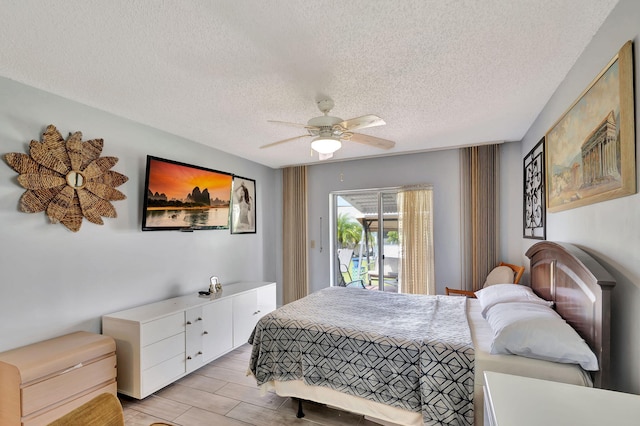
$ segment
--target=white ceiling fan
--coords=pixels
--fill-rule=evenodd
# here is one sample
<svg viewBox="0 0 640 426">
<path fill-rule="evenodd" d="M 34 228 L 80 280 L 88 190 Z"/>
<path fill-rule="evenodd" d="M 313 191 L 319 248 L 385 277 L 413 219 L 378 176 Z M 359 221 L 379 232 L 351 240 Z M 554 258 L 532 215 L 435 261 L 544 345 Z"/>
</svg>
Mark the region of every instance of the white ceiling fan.
<svg viewBox="0 0 640 426">
<path fill-rule="evenodd" d="M 259 148 L 265 148 L 307 137 L 313 137 L 310 148 L 319 153 L 319 159 L 324 160 L 332 157 L 334 152 L 341 148 L 343 141 L 351 141 L 387 150 L 395 147 L 395 142 L 388 140 L 354 132 L 352 131 L 386 124 L 381 118 L 375 115 L 366 115 L 346 120 L 328 115 L 334 105 L 333 99 L 327 98 L 318 101 L 317 106 L 324 115 L 310 119 L 306 125 L 281 121 L 269 120 L 269 122 L 287 125 L 306 129 L 308 133 L 268 144 Z"/>
</svg>

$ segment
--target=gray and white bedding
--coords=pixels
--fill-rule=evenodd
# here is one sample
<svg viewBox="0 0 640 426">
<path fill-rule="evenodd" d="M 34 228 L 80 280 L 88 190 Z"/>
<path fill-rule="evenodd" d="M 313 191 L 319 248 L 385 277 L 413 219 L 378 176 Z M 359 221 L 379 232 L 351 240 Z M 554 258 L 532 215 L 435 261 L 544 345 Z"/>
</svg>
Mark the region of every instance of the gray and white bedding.
<svg viewBox="0 0 640 426">
<path fill-rule="evenodd" d="M 422 413 L 424 425 L 474 424 L 474 347 L 467 319 L 465 298 L 407 295 L 338 287 L 329 287 L 287 305 L 263 317 L 258 323 L 248 341 L 253 345 L 250 368 L 259 385 L 270 382 L 302 380 L 307 385 L 324 387 L 344 393 L 410 411 Z"/>
</svg>

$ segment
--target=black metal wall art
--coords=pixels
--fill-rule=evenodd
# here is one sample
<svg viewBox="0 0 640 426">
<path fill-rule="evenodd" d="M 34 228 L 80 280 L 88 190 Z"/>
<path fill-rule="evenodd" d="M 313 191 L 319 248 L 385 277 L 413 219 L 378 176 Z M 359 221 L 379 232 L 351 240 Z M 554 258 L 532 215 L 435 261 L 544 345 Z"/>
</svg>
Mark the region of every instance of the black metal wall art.
<svg viewBox="0 0 640 426">
<path fill-rule="evenodd" d="M 543 137 L 529 153 L 524 157 L 523 164 L 524 186 L 523 191 L 524 197 L 523 216 L 523 238 L 538 239 L 542 240 L 546 239 L 546 215 L 545 192 L 545 138 Z"/>
</svg>

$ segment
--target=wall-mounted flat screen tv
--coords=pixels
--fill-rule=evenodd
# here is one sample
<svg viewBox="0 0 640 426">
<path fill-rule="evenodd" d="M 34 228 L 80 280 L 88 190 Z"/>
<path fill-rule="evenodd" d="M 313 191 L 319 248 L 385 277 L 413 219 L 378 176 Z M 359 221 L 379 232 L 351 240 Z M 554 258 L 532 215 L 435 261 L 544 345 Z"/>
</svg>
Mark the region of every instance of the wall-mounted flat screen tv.
<svg viewBox="0 0 640 426">
<path fill-rule="evenodd" d="M 185 231 L 205 229 L 229 229 L 229 212 L 232 184 L 232 174 L 151 156 L 147 156 L 144 201 L 142 223 L 142 230 L 146 231 L 155 230 L 181 230 Z"/>
</svg>

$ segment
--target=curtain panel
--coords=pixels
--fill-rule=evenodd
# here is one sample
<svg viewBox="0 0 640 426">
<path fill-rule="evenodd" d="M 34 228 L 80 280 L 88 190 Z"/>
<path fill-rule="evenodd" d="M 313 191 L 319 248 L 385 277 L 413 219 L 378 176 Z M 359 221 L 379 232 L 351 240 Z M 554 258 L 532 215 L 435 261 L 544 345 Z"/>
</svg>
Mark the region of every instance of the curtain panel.
<svg viewBox="0 0 640 426">
<path fill-rule="evenodd" d="M 463 148 L 460 150 L 461 168 L 461 181 L 462 185 L 461 198 L 462 212 L 461 216 L 462 242 L 462 276 L 463 280 L 462 289 L 474 291 L 480 289 L 489 272 L 499 263 L 499 178 L 500 146 L 496 144 Z"/>
<path fill-rule="evenodd" d="M 399 275 L 400 289 L 402 293 L 436 295 L 435 283 L 433 239 L 433 193 L 431 185 L 418 185 L 420 186 L 404 187 L 398 192 L 398 229 L 401 257 L 400 255 Z"/>
<path fill-rule="evenodd" d="M 306 166 L 283 168 L 283 305 L 302 298 L 308 294 L 308 262 L 307 239 L 307 171 Z"/>
</svg>

